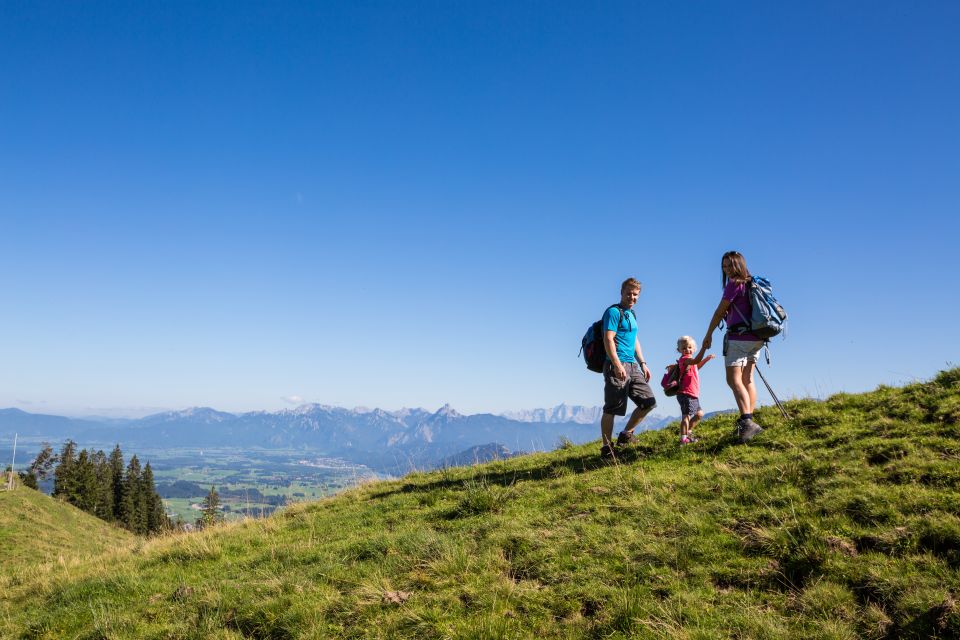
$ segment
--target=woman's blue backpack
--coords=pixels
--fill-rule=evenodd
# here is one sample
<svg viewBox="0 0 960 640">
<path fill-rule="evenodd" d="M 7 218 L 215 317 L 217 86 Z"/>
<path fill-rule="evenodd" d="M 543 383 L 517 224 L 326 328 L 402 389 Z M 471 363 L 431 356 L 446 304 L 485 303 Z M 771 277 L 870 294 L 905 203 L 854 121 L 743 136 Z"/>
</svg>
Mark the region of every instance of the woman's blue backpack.
<svg viewBox="0 0 960 640">
<path fill-rule="evenodd" d="M 780 334 L 784 328 L 787 318 L 787 313 L 773 295 L 771 285 L 767 279 L 754 275 L 748 283 L 748 296 L 751 308 L 751 316 L 749 320 L 745 319 L 741 331 L 745 333 L 752 333 L 761 339 L 766 340 Z"/>
</svg>

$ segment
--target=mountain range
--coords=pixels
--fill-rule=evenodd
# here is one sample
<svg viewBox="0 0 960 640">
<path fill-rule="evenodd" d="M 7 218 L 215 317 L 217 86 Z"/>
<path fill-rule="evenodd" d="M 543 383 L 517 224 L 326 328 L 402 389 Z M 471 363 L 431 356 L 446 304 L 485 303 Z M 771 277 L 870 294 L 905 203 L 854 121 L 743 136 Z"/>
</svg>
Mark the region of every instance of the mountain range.
<svg viewBox="0 0 960 640">
<path fill-rule="evenodd" d="M 448 404 L 433 412 L 420 408 L 406 408 L 396 411 L 361 408 L 351 409 L 319 404 L 307 404 L 274 412 L 258 411 L 235 414 L 202 407 L 158 413 L 138 419 L 122 420 L 81 419 L 28 413 L 17 409 L 0 409 L 0 437 L 12 437 L 15 432 L 22 437 L 45 438 L 55 442 L 70 438 L 84 446 L 120 444 L 123 449 L 141 447 L 185 448 L 224 447 L 308 450 L 357 462 L 387 473 L 447 465 L 453 460 L 483 460 L 486 452 L 499 457 L 520 452 L 552 450 L 565 438 L 576 444 L 598 439 L 599 407 L 564 406 L 503 414 L 461 414 Z M 660 428 L 674 419 L 651 415 L 640 425 L 642 430 Z"/>
<path fill-rule="evenodd" d="M 552 408 L 544 409 L 542 408 L 501 413 L 500 415 L 507 418 L 523 422 L 552 423 L 572 422 L 582 424 L 598 424 L 602 414 L 602 406 L 589 407 L 574 405 L 561 404 Z"/>
</svg>

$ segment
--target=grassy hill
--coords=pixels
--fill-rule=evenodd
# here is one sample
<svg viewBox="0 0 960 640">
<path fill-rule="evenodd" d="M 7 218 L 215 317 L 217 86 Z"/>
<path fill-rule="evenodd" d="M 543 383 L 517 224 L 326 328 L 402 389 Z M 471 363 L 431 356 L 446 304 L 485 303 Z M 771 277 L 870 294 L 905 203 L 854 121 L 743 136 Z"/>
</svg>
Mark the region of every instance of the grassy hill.
<svg viewBox="0 0 960 640">
<path fill-rule="evenodd" d="M 107 550 L 131 543 L 136 537 L 122 529 L 113 526 L 70 505 L 33 490 L 20 486 L 13 491 L 0 491 L 0 572 L 8 576 L 18 571 L 33 572 L 32 567 L 42 563 L 61 560 L 75 562 L 85 557 L 98 556 Z"/>
<path fill-rule="evenodd" d="M 69 566 L 47 564 L 18 579 L 0 578 L 0 636 L 7 638 L 585 638 L 956 638 L 960 632 L 960 425 L 960 370 L 951 370 L 926 383 L 816 401 L 789 401 L 790 422 L 765 409 L 757 417 L 768 429 L 747 447 L 732 444 L 733 416 L 718 416 L 700 427 L 701 443 L 680 448 L 674 430 L 642 434 L 639 444 L 615 465 L 601 464 L 592 445 L 370 484 L 330 499 L 291 508 L 276 517 L 159 539 Z"/>
</svg>

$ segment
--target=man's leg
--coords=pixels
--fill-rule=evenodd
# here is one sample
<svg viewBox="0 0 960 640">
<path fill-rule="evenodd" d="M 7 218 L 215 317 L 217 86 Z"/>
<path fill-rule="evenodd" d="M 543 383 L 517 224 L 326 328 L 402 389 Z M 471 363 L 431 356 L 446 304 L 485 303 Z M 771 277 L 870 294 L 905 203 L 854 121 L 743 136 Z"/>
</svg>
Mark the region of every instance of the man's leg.
<svg viewBox="0 0 960 640">
<path fill-rule="evenodd" d="M 601 419 L 601 424 L 602 446 L 612 446 L 612 437 L 615 415 L 604 413 Z"/>
<path fill-rule="evenodd" d="M 618 439 L 619 444 L 626 444 L 632 442 L 634 430 L 647 414 L 649 414 L 656 405 L 656 401 L 653 392 L 638 366 L 632 365 L 629 372 L 630 374 L 628 394 L 636 406 Z"/>
<path fill-rule="evenodd" d="M 623 416 L 626 412 L 628 392 L 628 380 L 617 379 L 611 370 L 608 362 L 604 369 L 604 400 L 603 413 L 601 419 L 601 430 L 602 442 L 601 455 L 605 457 L 612 456 L 614 444 L 612 436 L 614 427 L 615 416 Z"/>
<path fill-rule="evenodd" d="M 655 400 L 651 398 L 649 399 L 645 399 L 638 404 L 632 413 L 623 431 L 629 435 L 632 435 L 636 427 L 643 419 L 646 415 L 650 413 L 655 405 Z"/>
</svg>

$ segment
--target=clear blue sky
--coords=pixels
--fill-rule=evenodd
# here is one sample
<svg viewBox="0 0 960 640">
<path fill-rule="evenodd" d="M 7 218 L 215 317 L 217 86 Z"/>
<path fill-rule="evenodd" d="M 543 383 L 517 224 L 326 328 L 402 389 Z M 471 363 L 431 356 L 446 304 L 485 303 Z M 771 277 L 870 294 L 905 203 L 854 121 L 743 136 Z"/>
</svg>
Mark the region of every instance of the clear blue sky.
<svg viewBox="0 0 960 640">
<path fill-rule="evenodd" d="M 792 316 L 788 337 L 775 341 L 770 380 L 782 396 L 820 396 L 931 376 L 960 357 L 956 335 L 960 178 L 960 4 L 954 2 L 823 2 L 561 3 L 511 2 L 133 3 L 7 2 L 0 4 L 0 405 L 53 413 L 120 413 L 203 405 L 230 411 L 281 408 L 302 401 L 390 408 L 452 404 L 463 413 L 602 402 L 601 381 L 575 358 L 583 331 L 618 295 L 619 281 L 632 274 L 645 284 L 637 309 L 645 354 L 657 372 L 672 359 L 677 335 L 701 336 L 720 295 L 720 255 L 738 248 L 754 272 L 768 276 Z M 703 406 L 708 411 L 734 405 L 717 362 L 703 370 Z M 676 412 L 675 402 L 661 400 L 660 413 Z"/>
</svg>

